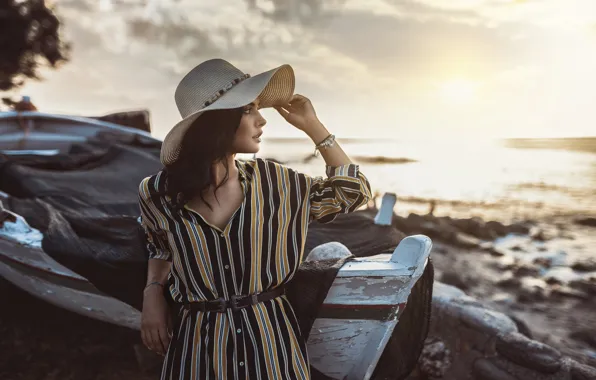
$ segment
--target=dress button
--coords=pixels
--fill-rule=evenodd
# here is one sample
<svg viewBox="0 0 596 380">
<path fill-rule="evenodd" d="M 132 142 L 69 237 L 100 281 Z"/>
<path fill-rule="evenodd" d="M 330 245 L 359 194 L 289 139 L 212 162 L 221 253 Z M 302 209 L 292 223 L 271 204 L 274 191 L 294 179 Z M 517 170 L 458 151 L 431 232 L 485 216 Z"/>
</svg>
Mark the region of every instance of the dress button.
<svg viewBox="0 0 596 380">
<path fill-rule="evenodd" d="M 225 265 L 224 267 L 225 269 L 229 269 L 231 267 L 229 265 Z"/>
<path fill-rule="evenodd" d="M 240 366 L 244 366 L 244 362 L 241 361 L 239 364 Z"/>
<path fill-rule="evenodd" d="M 236 331 L 238 334 L 241 333 L 241 329 L 237 329 Z"/>
</svg>

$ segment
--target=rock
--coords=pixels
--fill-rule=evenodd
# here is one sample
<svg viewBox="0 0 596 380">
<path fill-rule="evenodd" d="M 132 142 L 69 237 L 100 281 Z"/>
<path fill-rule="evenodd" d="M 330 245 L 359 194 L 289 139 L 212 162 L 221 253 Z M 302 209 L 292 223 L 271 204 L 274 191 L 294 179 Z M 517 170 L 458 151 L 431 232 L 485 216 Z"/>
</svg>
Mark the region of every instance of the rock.
<svg viewBox="0 0 596 380">
<path fill-rule="evenodd" d="M 596 331 L 593 327 L 592 329 L 587 328 L 583 328 L 572 331 L 569 335 L 570 338 L 583 342 L 587 344 L 593 348 L 596 348 Z"/>
<path fill-rule="evenodd" d="M 518 301 L 523 303 L 538 302 L 546 300 L 548 291 L 546 283 L 542 280 L 530 278 L 521 280 L 521 286 L 518 290 Z"/>
<path fill-rule="evenodd" d="M 584 226 L 595 227 L 596 227 L 596 218 L 594 217 L 586 217 L 582 218 L 579 218 L 574 221 L 575 223 L 576 224 Z"/>
<path fill-rule="evenodd" d="M 456 232 L 449 227 L 445 227 L 433 222 L 426 221 L 418 226 L 419 231 L 424 234 L 432 238 L 438 239 L 447 242 L 453 242 Z"/>
<path fill-rule="evenodd" d="M 475 380 L 519 380 L 514 376 L 510 375 L 509 373 L 504 370 L 500 368 L 487 358 L 480 358 L 475 360 L 473 366 L 472 371 Z"/>
<path fill-rule="evenodd" d="M 493 243 L 489 242 L 485 243 L 482 243 L 480 247 L 482 250 L 488 252 L 491 256 L 496 257 L 501 257 L 506 255 L 506 253 L 498 247 L 496 247 Z"/>
<path fill-rule="evenodd" d="M 510 270 L 514 268 L 519 264 L 520 260 L 516 258 L 511 256 L 505 255 L 498 260 L 496 264 L 496 268 L 503 271 L 508 270 Z"/>
<path fill-rule="evenodd" d="M 448 271 L 443 273 L 441 277 L 441 281 L 446 284 L 454 286 L 462 290 L 467 290 L 472 285 L 470 279 L 464 277 L 461 273 L 457 273 L 453 271 Z"/>
<path fill-rule="evenodd" d="M 552 265 L 552 260 L 551 258 L 543 257 L 538 257 L 533 260 L 532 263 L 535 264 L 544 268 L 550 268 Z"/>
<path fill-rule="evenodd" d="M 507 316 L 513 320 L 516 325 L 518 329 L 518 332 L 522 334 L 528 338 L 531 339 L 533 338 L 533 335 L 531 331 L 526 322 L 516 316 L 512 314 L 507 314 Z"/>
<path fill-rule="evenodd" d="M 519 288 L 521 285 L 521 280 L 510 272 L 506 272 L 496 283 L 498 287 L 499 286 L 505 288 Z"/>
<path fill-rule="evenodd" d="M 485 225 L 486 228 L 493 231 L 495 235 L 499 236 L 503 236 L 507 235 L 509 231 L 508 230 L 507 226 L 497 221 L 487 221 Z"/>
<path fill-rule="evenodd" d="M 569 284 L 570 287 L 576 289 L 583 291 L 591 296 L 595 296 L 596 294 L 596 278 L 592 277 L 593 278 L 586 279 L 582 279 L 571 281 Z"/>
<path fill-rule="evenodd" d="M 550 276 L 545 278 L 544 277 L 545 282 L 550 285 L 561 285 L 562 283 L 563 282 L 559 279 L 555 277 Z"/>
<path fill-rule="evenodd" d="M 512 268 L 513 274 L 516 276 L 522 277 L 529 276 L 538 276 L 540 273 L 540 268 L 539 268 L 535 265 L 525 263 L 521 263 L 516 266 Z"/>
<path fill-rule="evenodd" d="M 592 380 L 596 379 L 596 368 L 581 364 L 573 360 L 570 360 L 570 366 L 571 380 Z"/>
<path fill-rule="evenodd" d="M 508 231 L 511 233 L 525 235 L 529 234 L 530 230 L 530 227 L 523 223 L 515 223 L 508 226 L 507 227 Z"/>
<path fill-rule="evenodd" d="M 510 333 L 506 334 L 499 334 L 497 338 L 496 347 L 496 351 L 505 358 L 524 367 L 529 368 L 544 373 L 551 374 L 556 372 L 561 368 L 562 362 L 561 363 L 562 356 L 560 352 L 551 347 L 539 342 L 531 340 L 519 333 Z"/>
<path fill-rule="evenodd" d="M 464 248 L 473 249 L 477 249 L 481 248 L 482 241 L 475 237 L 464 233 L 457 233 L 452 243 L 457 246 Z"/>
<path fill-rule="evenodd" d="M 418 366 L 421 373 L 427 377 L 436 378 L 441 378 L 451 366 L 451 352 L 446 346 L 444 342 L 436 338 L 430 338 L 426 341 L 418 362 Z"/>
<path fill-rule="evenodd" d="M 542 242 L 553 239 L 552 238 L 552 237 L 546 233 L 543 229 L 537 227 L 530 229 L 529 237 L 534 240 Z"/>
<path fill-rule="evenodd" d="M 551 289 L 551 293 L 553 296 L 557 296 L 571 298 L 581 299 L 586 300 L 590 298 L 590 296 L 583 292 L 566 286 L 558 285 L 558 284 Z"/>
<path fill-rule="evenodd" d="M 501 292 L 499 293 L 495 293 L 488 299 L 492 302 L 506 304 L 511 305 L 515 303 L 515 300 L 512 295 L 506 292 Z"/>
<path fill-rule="evenodd" d="M 406 233 L 410 233 L 411 231 L 411 226 L 408 220 L 408 219 L 405 218 L 401 216 L 394 214 L 392 224 L 393 227 L 402 232 Z"/>
<path fill-rule="evenodd" d="M 486 225 L 482 219 L 477 217 L 465 219 L 452 219 L 451 224 L 464 233 L 481 239 L 488 240 L 493 240 L 497 238 L 498 234 L 493 230 Z"/>
<path fill-rule="evenodd" d="M 571 268 L 577 271 L 582 272 L 589 272 L 596 271 L 596 258 L 588 257 L 589 258 L 585 258 L 575 261 L 571 266 Z"/>
<path fill-rule="evenodd" d="M 402 218 L 398 216 L 394 217 L 393 226 L 397 229 L 406 233 L 413 234 L 419 233 L 427 235 L 431 238 L 448 242 L 453 242 L 456 231 L 454 228 L 431 215 L 422 216 L 412 213 L 410 213 L 407 218 Z"/>
</svg>

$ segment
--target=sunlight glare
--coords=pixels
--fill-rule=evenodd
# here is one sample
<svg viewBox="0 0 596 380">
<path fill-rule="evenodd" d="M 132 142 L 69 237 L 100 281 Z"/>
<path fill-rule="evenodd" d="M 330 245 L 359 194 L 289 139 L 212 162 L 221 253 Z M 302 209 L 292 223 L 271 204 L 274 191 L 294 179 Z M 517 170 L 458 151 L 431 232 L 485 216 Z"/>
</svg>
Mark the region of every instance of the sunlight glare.
<svg viewBox="0 0 596 380">
<path fill-rule="evenodd" d="M 453 79 L 442 84 L 439 88 L 440 95 L 442 100 L 450 104 L 459 105 L 465 105 L 471 103 L 475 99 L 477 84 L 472 81 L 464 79 Z"/>
</svg>

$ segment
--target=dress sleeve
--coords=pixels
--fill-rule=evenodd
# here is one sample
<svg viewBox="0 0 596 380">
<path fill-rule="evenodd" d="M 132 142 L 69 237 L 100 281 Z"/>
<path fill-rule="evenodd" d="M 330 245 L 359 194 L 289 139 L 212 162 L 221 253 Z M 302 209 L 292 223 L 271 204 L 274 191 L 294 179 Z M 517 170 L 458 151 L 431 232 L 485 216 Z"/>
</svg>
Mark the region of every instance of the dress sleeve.
<svg viewBox="0 0 596 380">
<path fill-rule="evenodd" d="M 371 187 L 366 177 L 359 170 L 359 166 L 355 164 L 349 164 L 340 166 L 326 166 L 326 172 L 327 178 L 319 177 L 307 177 L 307 184 L 309 181 L 310 221 L 315 220 L 321 223 L 328 223 L 333 221 L 338 214 L 351 212 L 368 203 L 372 197 Z"/>
<path fill-rule="evenodd" d="M 155 208 L 148 194 L 147 179 L 144 179 L 139 186 L 139 204 L 141 213 L 140 218 L 140 223 L 145 232 L 146 242 L 146 248 L 149 255 L 149 259 L 159 259 L 168 261 L 172 260 L 170 248 L 167 237 L 167 232 L 159 227 L 161 225 L 157 222 L 164 219 L 163 215 Z"/>
</svg>

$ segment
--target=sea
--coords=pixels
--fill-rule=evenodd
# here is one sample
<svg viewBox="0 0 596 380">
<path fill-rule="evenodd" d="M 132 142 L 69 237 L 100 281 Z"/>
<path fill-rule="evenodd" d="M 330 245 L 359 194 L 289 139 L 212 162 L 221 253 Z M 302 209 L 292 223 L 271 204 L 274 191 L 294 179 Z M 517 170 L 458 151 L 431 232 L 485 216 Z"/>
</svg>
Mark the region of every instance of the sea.
<svg viewBox="0 0 596 380">
<path fill-rule="evenodd" d="M 411 139 L 407 140 L 377 139 L 338 139 L 343 149 L 368 179 L 374 192 L 378 193 L 377 207 L 380 203 L 382 194 L 390 192 L 397 196 L 395 212 L 400 215 L 429 212 L 430 203 L 435 203 L 434 215 L 449 215 L 455 217 L 469 217 L 476 216 L 491 220 L 511 221 L 562 215 L 577 215 L 596 214 L 596 137 L 590 138 L 544 139 L 445 140 Z M 313 142 L 307 139 L 293 138 L 270 138 L 263 141 L 256 157 L 276 159 L 301 172 L 315 176 L 325 176 L 325 162 L 321 156 L 313 157 Z"/>
</svg>

